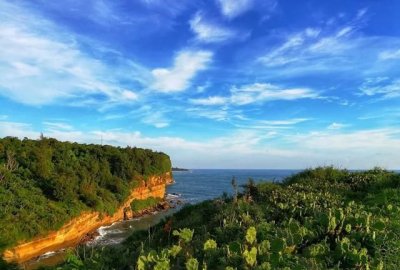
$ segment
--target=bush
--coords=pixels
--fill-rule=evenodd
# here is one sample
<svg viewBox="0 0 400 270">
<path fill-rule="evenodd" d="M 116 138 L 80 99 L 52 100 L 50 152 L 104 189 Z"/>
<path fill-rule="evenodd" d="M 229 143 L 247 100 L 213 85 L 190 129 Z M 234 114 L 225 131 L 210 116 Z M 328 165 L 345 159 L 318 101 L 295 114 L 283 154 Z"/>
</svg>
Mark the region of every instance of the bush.
<svg viewBox="0 0 400 270">
<path fill-rule="evenodd" d="M 400 198 L 398 188 L 400 181 L 399 175 L 388 171 L 374 170 L 363 172 L 342 171 L 329 167 L 306 171 L 288 178 L 281 184 L 262 183 L 245 188 L 246 192 L 251 192 L 252 200 L 244 194 L 238 196 L 238 200 L 228 199 L 224 200 L 218 199 L 186 207 L 166 220 L 144 232 L 136 232 L 119 247 L 110 247 L 103 251 L 98 250 L 93 257 L 82 259 L 82 269 L 126 269 L 195 269 L 363 269 L 397 269 L 400 262 Z M 98 266 L 93 267 L 95 261 Z"/>
<path fill-rule="evenodd" d="M 133 212 L 139 212 L 142 210 L 150 208 L 156 206 L 161 200 L 160 198 L 150 197 L 149 198 L 142 200 L 136 200 L 136 199 L 131 202 L 131 208 Z"/>
</svg>

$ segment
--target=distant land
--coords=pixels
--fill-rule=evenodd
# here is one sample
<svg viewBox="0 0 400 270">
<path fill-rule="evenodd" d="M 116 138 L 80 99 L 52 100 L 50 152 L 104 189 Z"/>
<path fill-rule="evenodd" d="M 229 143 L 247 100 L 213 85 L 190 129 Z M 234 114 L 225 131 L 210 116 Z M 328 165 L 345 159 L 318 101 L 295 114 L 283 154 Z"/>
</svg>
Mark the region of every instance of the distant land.
<svg viewBox="0 0 400 270">
<path fill-rule="evenodd" d="M 189 171 L 189 169 L 176 167 L 172 167 L 172 171 Z"/>
</svg>

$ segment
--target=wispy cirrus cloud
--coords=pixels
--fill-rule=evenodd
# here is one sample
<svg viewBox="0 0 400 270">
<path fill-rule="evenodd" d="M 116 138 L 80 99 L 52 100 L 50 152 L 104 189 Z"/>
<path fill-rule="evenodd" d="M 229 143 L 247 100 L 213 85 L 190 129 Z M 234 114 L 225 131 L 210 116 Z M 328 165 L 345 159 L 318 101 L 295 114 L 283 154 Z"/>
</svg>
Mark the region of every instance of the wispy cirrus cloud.
<svg viewBox="0 0 400 270">
<path fill-rule="evenodd" d="M 391 80 L 387 77 L 377 77 L 375 78 L 367 78 L 360 87 L 360 95 L 371 96 L 376 96 L 383 99 L 400 98 L 400 79 Z"/>
<path fill-rule="evenodd" d="M 203 15 L 198 11 L 189 22 L 191 30 L 195 33 L 197 41 L 207 43 L 214 43 L 226 41 L 233 38 L 238 37 L 237 32 L 231 29 L 217 24 L 206 20 Z"/>
<path fill-rule="evenodd" d="M 277 85 L 266 83 L 255 83 L 251 84 L 231 87 L 229 96 L 210 96 L 202 98 L 195 98 L 188 100 L 193 104 L 207 106 L 228 105 L 239 106 L 251 104 L 259 104 L 271 101 L 284 100 L 288 101 L 292 100 L 307 99 L 313 99 L 322 98 L 317 92 L 309 88 L 285 88 Z"/>
<path fill-rule="evenodd" d="M 329 130 L 337 130 L 347 127 L 348 125 L 346 124 L 335 122 L 331 123 L 327 128 Z"/>
<path fill-rule="evenodd" d="M 210 97 L 202 98 L 192 99 L 188 100 L 193 104 L 198 105 L 207 105 L 205 106 L 212 105 L 223 105 L 227 103 L 227 98 L 219 96 L 208 96 Z"/>
<path fill-rule="evenodd" d="M 155 106 L 147 105 L 143 105 L 137 110 L 131 111 L 130 114 L 135 117 L 140 121 L 148 125 L 155 126 L 153 127 L 160 128 L 164 128 L 169 126 L 170 122 L 165 115 L 166 111 L 163 109 L 153 107 Z"/>
<path fill-rule="evenodd" d="M 140 122 L 153 127 L 158 128 L 164 128 L 169 126 L 171 121 L 166 115 L 170 112 L 166 108 L 161 105 L 157 104 L 144 104 L 132 110 L 114 113 L 108 113 L 99 119 L 102 121 L 107 121 L 124 120 L 128 119 L 131 122 L 134 118 L 135 122 Z"/>
<path fill-rule="evenodd" d="M 239 105 L 245 105 L 253 103 L 260 103 L 269 101 L 280 100 L 314 99 L 319 97 L 318 93 L 311 89 L 307 88 L 283 88 L 276 85 L 263 83 L 255 83 L 253 84 L 245 85 L 238 87 L 234 86 L 231 90 L 231 95 L 230 100 L 232 104 Z"/>
<path fill-rule="evenodd" d="M 252 8 L 254 4 L 254 0 L 217 0 L 217 4 L 218 3 L 220 7 L 221 13 L 229 19 L 232 19 L 244 13 Z"/>
<path fill-rule="evenodd" d="M 136 74 L 138 78 L 142 76 L 134 71 L 135 67 L 128 62 L 124 62 L 125 67 L 111 67 L 105 62 L 86 53 L 80 46 L 77 37 L 65 31 L 60 29 L 49 21 L 45 20 L 22 8 L 3 1 L 0 5 L 0 15 L 3 19 L 0 25 L 0 73 L 0 94 L 19 102 L 32 105 L 41 105 L 55 103 L 60 101 L 74 103 L 85 102 L 95 96 L 102 96 L 105 100 L 118 103 L 126 103 L 137 99 L 137 93 L 129 89 L 121 87 L 120 80 L 127 80 L 134 83 L 134 79 L 128 75 Z M 120 69 L 130 70 L 124 74 Z"/>
<path fill-rule="evenodd" d="M 230 119 L 231 117 L 230 111 L 226 108 L 211 109 L 207 108 L 199 107 L 194 107 L 192 108 L 187 108 L 185 111 L 190 115 L 195 118 L 205 118 L 217 121 L 226 121 Z"/>
<path fill-rule="evenodd" d="M 282 133 L 282 131 L 287 131 L 299 126 L 302 123 L 313 120 L 309 118 L 294 118 L 290 119 L 268 120 L 262 120 L 247 119 L 244 121 L 235 121 L 234 126 L 238 128 L 242 128 L 248 130 L 264 130 L 268 131 L 271 137 Z"/>
<path fill-rule="evenodd" d="M 310 120 L 309 118 L 292 118 L 294 119 L 278 120 L 262 120 L 258 122 L 269 125 L 280 126 L 293 125 L 297 124 Z"/>
<path fill-rule="evenodd" d="M 345 72 L 361 78 L 371 74 L 377 74 L 385 72 L 393 72 L 393 66 L 381 60 L 389 60 L 397 57 L 398 47 L 400 43 L 400 39 L 391 37 L 366 35 L 362 31 L 365 26 L 368 15 L 367 9 L 361 9 L 352 18 L 345 21 L 342 19 L 333 21 L 329 20 L 323 23 L 319 23 L 312 27 L 308 27 L 294 32 L 273 37 L 274 41 L 281 39 L 275 46 L 269 47 L 265 54 L 256 57 L 257 61 L 267 68 L 269 76 L 289 76 L 287 77 L 308 75 L 312 76 L 316 74 Z"/>
<path fill-rule="evenodd" d="M 190 82 L 195 76 L 199 71 L 206 69 L 208 64 L 210 63 L 212 59 L 213 53 L 209 51 L 199 50 L 184 50 L 177 53 L 175 57 L 173 66 L 169 68 L 157 68 L 152 70 L 153 80 L 152 88 L 158 91 L 166 93 L 183 91 L 190 86 Z"/>
<path fill-rule="evenodd" d="M 50 122 L 46 121 L 42 123 L 46 128 L 50 129 L 67 130 L 72 130 L 75 128 L 69 124 L 62 122 Z"/>
<path fill-rule="evenodd" d="M 357 45 L 346 41 L 348 37 L 354 30 L 353 26 L 345 26 L 338 29 L 333 33 L 327 35 L 323 33 L 322 29 L 318 28 L 307 28 L 299 32 L 289 35 L 283 43 L 268 53 L 258 58 L 258 61 L 269 67 L 279 67 L 286 66 L 290 64 L 300 64 L 306 62 L 312 62 L 321 61 L 320 66 L 327 64 L 337 57 L 334 56 L 340 55 L 354 48 Z"/>
<path fill-rule="evenodd" d="M 381 60 L 395 60 L 400 59 L 400 49 L 396 49 L 392 50 L 386 50 L 379 53 L 378 58 Z"/>
</svg>

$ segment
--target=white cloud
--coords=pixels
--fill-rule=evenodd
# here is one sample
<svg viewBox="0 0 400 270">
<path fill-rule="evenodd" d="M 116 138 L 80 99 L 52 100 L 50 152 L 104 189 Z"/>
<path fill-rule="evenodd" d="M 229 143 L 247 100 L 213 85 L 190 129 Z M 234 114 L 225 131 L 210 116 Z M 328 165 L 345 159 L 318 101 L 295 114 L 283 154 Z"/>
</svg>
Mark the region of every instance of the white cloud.
<svg viewBox="0 0 400 270">
<path fill-rule="evenodd" d="M 32 126 L 32 125 L 24 123 L 13 122 L 9 121 L 0 121 L 0 137 L 13 136 L 21 138 L 27 137 L 30 138 L 39 138 L 40 132 L 34 130 Z"/>
<path fill-rule="evenodd" d="M 348 126 L 348 125 L 341 123 L 334 122 L 330 124 L 327 128 L 327 129 L 332 130 L 336 130 L 341 129 Z"/>
<path fill-rule="evenodd" d="M 128 100 L 136 100 L 138 99 L 138 95 L 135 93 L 129 90 L 122 90 L 121 95 L 122 98 Z"/>
<path fill-rule="evenodd" d="M 292 118 L 294 119 L 280 120 L 262 120 L 259 122 L 264 124 L 271 125 L 278 125 L 276 126 L 284 125 L 282 126 L 289 125 L 293 125 L 304 122 L 309 120 L 311 119 L 305 118 Z"/>
<path fill-rule="evenodd" d="M 352 26 L 346 26 L 340 29 L 339 30 L 336 34 L 337 39 L 338 38 L 343 37 L 350 34 L 353 30 L 354 30 Z"/>
<path fill-rule="evenodd" d="M 370 78 L 366 79 L 360 87 L 359 89 L 361 95 L 372 96 L 378 96 L 384 99 L 387 99 L 396 98 L 400 97 L 400 81 L 399 79 L 393 80 L 388 79 L 390 78 L 384 77 L 379 77 L 375 78 Z"/>
<path fill-rule="evenodd" d="M 225 97 L 217 96 L 211 96 L 211 97 L 195 99 L 190 99 L 190 101 L 192 104 L 199 105 L 222 105 L 226 103 L 227 101 Z"/>
<path fill-rule="evenodd" d="M 133 100 L 127 98 L 125 90 L 118 87 L 119 79 L 134 81 L 134 78 L 139 78 L 143 76 L 132 69 L 127 71 L 125 68 L 129 69 L 133 66 L 127 61 L 123 62 L 124 67 L 114 65 L 110 67 L 104 62 L 85 53 L 80 46 L 79 37 L 71 35 L 64 29 L 59 28 L 49 21 L 43 19 L 35 13 L 9 3 L 1 2 L 0 7 L 0 16 L 3 20 L 0 24 L 0 71 L 0 94 L 19 102 L 32 105 L 39 105 L 55 103 L 61 100 L 67 103 L 84 102 L 94 95 L 103 95 L 107 101 L 118 102 L 124 102 Z M 92 41 L 95 48 L 101 48 L 101 46 Z"/>
<path fill-rule="evenodd" d="M 197 86 L 196 91 L 197 89 L 197 93 L 202 93 L 208 88 L 211 86 L 211 82 L 209 81 L 208 80 L 205 84 Z"/>
<path fill-rule="evenodd" d="M 143 117 L 141 121 L 146 124 L 153 126 L 157 128 L 164 128 L 169 126 L 169 121 L 164 117 L 163 113 L 155 111 L 152 112 L 147 114 Z"/>
<path fill-rule="evenodd" d="M 253 84 L 243 85 L 239 87 L 233 86 L 230 90 L 230 96 L 225 97 L 221 96 L 211 96 L 203 98 L 193 99 L 189 99 L 192 104 L 208 106 L 219 105 L 236 105 L 238 106 L 256 103 L 262 103 L 270 101 L 283 100 L 314 99 L 321 98 L 318 93 L 311 89 L 307 88 L 285 88 L 275 85 L 267 83 L 255 83 Z"/>
<path fill-rule="evenodd" d="M 226 121 L 230 119 L 231 118 L 231 114 L 230 113 L 226 108 L 212 109 L 201 107 L 196 107 L 192 108 L 189 108 L 185 111 L 193 117 L 198 118 L 205 118 L 217 121 Z"/>
<path fill-rule="evenodd" d="M 46 127 L 46 128 L 50 129 L 63 130 L 73 130 L 73 127 L 71 125 L 61 122 L 43 122 L 43 123 Z"/>
<path fill-rule="evenodd" d="M 347 38 L 353 30 L 353 28 L 349 26 L 345 26 L 336 30 L 334 33 L 322 35 L 322 30 L 318 28 L 311 28 L 309 27 L 301 31 L 288 35 L 282 44 L 271 50 L 266 54 L 258 58 L 258 60 L 267 66 L 272 67 L 279 67 L 294 63 L 308 62 L 316 60 L 324 63 L 332 57 L 336 55 L 339 55 L 351 49 L 357 45 L 346 41 Z"/>
<path fill-rule="evenodd" d="M 354 76 L 384 71 L 392 69 L 382 63 L 376 63 L 376 59 L 377 53 L 400 42 L 399 40 L 382 36 L 368 36 L 356 33 L 365 25 L 365 19 L 366 9 L 363 9 L 345 22 L 343 18 L 333 18 L 324 24 L 320 24 L 316 27 L 309 27 L 289 33 L 283 33 L 282 36 L 271 36 L 270 41 L 278 45 L 267 47 L 265 52 L 257 57 L 257 62 L 261 63 L 268 68 L 265 74 L 264 78 L 268 78 L 301 76 L 307 74 L 315 76 L 316 73 L 331 73 L 345 72 Z M 282 38 L 280 42 L 276 43 L 277 39 Z"/>
<path fill-rule="evenodd" d="M 314 37 L 312 38 L 318 37 L 319 33 L 320 35 L 321 29 L 317 28 L 313 28 L 309 27 L 305 29 L 305 33 L 307 37 Z"/>
<path fill-rule="evenodd" d="M 103 143 L 121 146 L 134 146 L 148 148 L 164 152 L 170 155 L 173 163 L 180 164 L 190 168 L 303 168 L 322 165 L 333 165 L 353 169 L 362 169 L 380 166 L 392 169 L 398 169 L 398 154 L 400 150 L 400 130 L 396 128 L 362 130 L 351 132 L 334 132 L 320 131 L 304 133 L 299 133 L 289 136 L 263 130 L 233 130 L 228 135 L 215 137 L 206 141 L 200 140 L 190 140 L 171 136 L 150 137 L 135 131 L 130 132 L 111 130 L 102 131 L 96 130 L 88 131 L 47 129 L 43 130 L 44 135 L 66 141 L 75 141 L 83 143 L 100 143 L 103 138 Z M 0 122 L 0 137 L 9 136 L 28 137 L 36 139 L 40 137 L 40 132 L 33 129 L 31 125 L 22 123 Z M 271 137 L 275 138 L 272 142 Z"/>
<path fill-rule="evenodd" d="M 192 31 L 196 34 L 196 40 L 206 43 L 213 43 L 225 41 L 232 38 L 236 37 L 236 32 L 228 28 L 206 21 L 200 13 L 196 13 L 189 23 Z"/>
<path fill-rule="evenodd" d="M 152 88 L 161 92 L 177 92 L 182 91 L 189 87 L 191 79 L 193 79 L 198 72 L 207 68 L 207 66 L 211 61 L 212 57 L 212 53 L 208 51 L 195 51 L 185 50 L 179 52 L 176 56 L 174 60 L 174 65 L 170 68 L 158 68 L 152 70 L 154 81 Z"/>
<path fill-rule="evenodd" d="M 164 128 L 169 126 L 170 122 L 168 118 L 166 116 L 167 111 L 163 108 L 156 104 L 152 105 L 144 105 L 137 109 L 132 111 L 127 114 L 128 117 L 132 117 L 148 125 L 158 128 Z"/>
<path fill-rule="evenodd" d="M 285 65 L 289 63 L 297 61 L 300 57 L 292 55 L 288 56 L 291 51 L 300 46 L 304 43 L 304 36 L 303 38 L 304 33 L 298 33 L 300 34 L 295 34 L 287 38 L 287 40 L 280 46 L 272 50 L 268 53 L 258 58 L 258 62 L 259 61 L 268 66 L 278 66 Z M 304 32 L 309 32 L 308 27 Z"/>
<path fill-rule="evenodd" d="M 16 73 L 22 77 L 25 77 L 39 75 L 40 73 L 40 69 L 32 65 L 24 63 L 18 62 L 13 62 L 15 63 L 11 63 L 11 64 L 14 69 Z"/>
<path fill-rule="evenodd" d="M 317 150 L 321 150 L 328 149 L 332 151 L 339 151 L 347 150 L 350 152 L 354 150 L 361 150 L 364 152 L 370 152 L 368 155 L 374 155 L 374 152 L 379 152 L 387 150 L 392 146 L 395 146 L 392 143 L 399 141 L 400 129 L 388 129 L 380 129 L 360 130 L 352 132 L 335 133 L 325 132 L 311 132 L 307 134 L 302 134 L 297 136 L 293 136 L 292 140 L 298 142 L 298 143 L 303 142 L 305 147 L 313 148 Z M 371 151 L 371 148 L 375 150 Z"/>
<path fill-rule="evenodd" d="M 386 50 L 379 53 L 378 58 L 381 60 L 395 60 L 400 59 L 400 49 L 396 50 Z"/>
<path fill-rule="evenodd" d="M 311 120 L 312 119 L 306 118 L 292 118 L 294 119 L 276 120 L 258 120 L 244 119 L 246 120 L 245 124 L 239 123 L 241 124 L 235 124 L 236 127 L 241 128 L 248 130 L 254 129 L 257 130 L 268 130 L 270 135 L 271 135 L 271 138 L 276 135 L 278 135 L 278 131 L 284 130 L 288 130 L 293 129 L 295 125 Z"/>
<path fill-rule="evenodd" d="M 254 2 L 253 0 L 217 0 L 221 10 L 221 13 L 225 16 L 230 19 L 232 19 L 244 13 L 252 8 L 253 8 Z"/>
<path fill-rule="evenodd" d="M 300 134 L 292 136 L 287 140 L 291 140 L 298 151 L 312 151 L 315 155 L 313 163 L 316 165 L 334 165 L 347 168 L 362 169 L 370 168 L 377 166 L 394 169 L 398 169 L 398 160 L 397 156 L 400 150 L 400 130 L 397 128 L 387 128 L 385 129 L 375 129 L 361 130 L 350 132 L 311 132 L 307 134 Z"/>
<path fill-rule="evenodd" d="M 317 98 L 318 94 L 314 91 L 310 89 L 306 88 L 282 88 L 275 85 L 262 83 L 253 83 L 255 84 L 245 85 L 238 88 L 234 86 L 231 90 L 231 95 L 230 100 L 232 104 L 239 105 L 244 105 L 253 103 L 270 101 L 277 100 L 293 100 L 309 98 Z"/>
</svg>

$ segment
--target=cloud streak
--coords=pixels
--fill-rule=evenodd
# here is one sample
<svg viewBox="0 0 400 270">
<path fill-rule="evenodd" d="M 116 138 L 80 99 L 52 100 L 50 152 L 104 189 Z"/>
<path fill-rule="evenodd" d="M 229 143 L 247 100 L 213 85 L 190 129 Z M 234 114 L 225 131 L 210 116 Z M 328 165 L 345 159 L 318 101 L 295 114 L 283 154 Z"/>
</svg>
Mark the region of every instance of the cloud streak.
<svg viewBox="0 0 400 270">
<path fill-rule="evenodd" d="M 158 91 L 166 93 L 183 91 L 189 87 L 191 79 L 193 79 L 198 72 L 204 70 L 211 61 L 213 55 L 210 51 L 198 50 L 183 50 L 178 53 L 175 57 L 173 66 L 170 68 L 157 68 L 152 70 L 152 74 L 154 79 L 152 86 L 152 88 Z"/>
<path fill-rule="evenodd" d="M 399 79 L 393 80 L 388 79 L 390 78 L 384 77 L 378 77 L 376 78 L 370 78 L 366 79 L 360 87 L 359 89 L 361 95 L 370 96 L 377 96 L 381 98 L 382 99 L 386 99 L 399 98 L 400 96 L 400 81 Z"/>
<path fill-rule="evenodd" d="M 254 2 L 253 0 L 217 0 L 218 3 L 220 7 L 221 13 L 229 19 L 232 19 L 241 15 L 252 8 L 253 8 Z"/>
<path fill-rule="evenodd" d="M 11 4 L 2 2 L 0 6 L 0 16 L 4 19 L 0 25 L 0 71 L 2 75 L 0 79 L 0 94 L 19 102 L 32 105 L 42 105 L 56 103 L 61 101 L 74 103 L 87 100 L 94 96 L 101 95 L 108 101 L 121 103 L 135 101 L 139 95 L 132 90 L 121 88 L 119 81 L 123 79 L 127 80 L 129 76 L 119 74 L 119 67 L 110 67 L 104 62 L 85 53 L 80 47 L 75 37 L 59 29 L 52 23 Z M 7 12 L 16 15 L 11 16 Z M 19 23 L 24 20 L 24 24 Z"/>
<path fill-rule="evenodd" d="M 189 22 L 191 30 L 195 33 L 197 41 L 207 43 L 216 43 L 226 41 L 235 37 L 237 34 L 235 31 L 230 29 L 211 22 L 206 21 L 202 14 L 198 12 L 194 16 Z"/>
<path fill-rule="evenodd" d="M 288 101 L 302 99 L 314 99 L 321 98 L 317 92 L 308 88 L 283 88 L 276 85 L 265 83 L 255 83 L 253 84 L 243 85 L 239 87 L 233 86 L 230 90 L 230 96 L 226 97 L 220 96 L 210 96 L 205 98 L 191 99 L 190 102 L 197 105 L 211 106 L 218 105 L 231 105 L 240 106 L 258 103 L 263 103 L 271 101 L 284 100 Z"/>
</svg>

